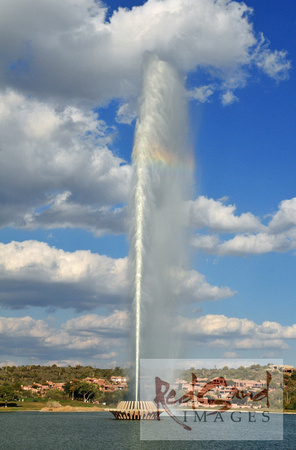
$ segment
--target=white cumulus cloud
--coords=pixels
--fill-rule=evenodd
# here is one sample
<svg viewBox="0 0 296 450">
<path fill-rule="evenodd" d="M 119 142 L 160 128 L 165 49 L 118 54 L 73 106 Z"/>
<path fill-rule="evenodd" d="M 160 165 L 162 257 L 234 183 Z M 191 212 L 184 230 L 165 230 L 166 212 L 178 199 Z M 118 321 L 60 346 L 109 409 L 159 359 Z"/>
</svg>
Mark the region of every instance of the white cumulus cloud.
<svg viewBox="0 0 296 450">
<path fill-rule="evenodd" d="M 0 277 L 2 288 L 0 295 L 0 303 L 7 308 L 20 309 L 29 305 L 34 306 L 72 308 L 79 310 L 93 310 L 98 307 L 117 305 L 122 307 L 131 294 L 127 270 L 127 258 L 114 259 L 106 256 L 84 251 L 67 252 L 50 246 L 44 242 L 32 241 L 17 242 L 13 241 L 8 244 L 0 244 Z M 193 270 L 189 271 L 179 271 L 174 275 L 174 291 L 178 298 L 186 303 L 214 300 L 233 296 L 236 292 L 227 287 L 212 286 L 206 280 L 204 276 Z M 95 317 L 90 315 L 86 318 L 91 322 Z M 126 320 L 123 315 L 122 320 Z"/>
<path fill-rule="evenodd" d="M 175 291 L 180 299 L 182 299 L 184 303 L 208 301 L 213 301 L 218 300 L 223 298 L 227 298 L 231 297 L 236 294 L 236 291 L 231 290 L 229 287 L 223 287 L 213 286 L 209 284 L 206 280 L 205 276 L 201 274 L 194 270 L 188 271 L 178 271 L 175 275 Z"/>
<path fill-rule="evenodd" d="M 48 307 L 75 308 L 79 310 L 90 310 L 103 305 L 121 304 L 128 295 L 128 283 L 126 273 L 127 259 L 114 259 L 87 251 L 66 252 L 37 241 L 13 242 L 6 244 L 0 244 L 0 275 L 2 288 L 0 296 L 0 301 L 3 306 L 14 309 L 22 308 L 28 305 Z"/>
<path fill-rule="evenodd" d="M 296 340 L 296 324 L 283 326 L 279 323 L 266 321 L 261 324 L 258 324 L 251 320 L 228 317 L 224 315 L 219 315 L 209 314 L 196 318 L 191 318 L 179 317 L 178 326 L 185 339 L 192 341 L 200 345 L 214 346 L 224 347 L 228 352 L 234 350 L 263 349 L 268 348 L 282 350 L 289 348 L 289 344 L 285 340 Z"/>
<path fill-rule="evenodd" d="M 274 214 L 269 224 L 269 230 L 274 233 L 284 231 L 296 227 L 296 197 L 291 199 L 283 200 L 279 205 L 278 211 Z"/>
<path fill-rule="evenodd" d="M 233 103 L 238 101 L 238 97 L 234 95 L 235 94 L 231 91 L 226 91 L 222 96 L 222 103 L 224 106 L 229 105 Z"/>
<path fill-rule="evenodd" d="M 145 52 L 155 52 L 161 59 L 168 60 L 184 72 L 191 71 L 198 67 L 210 68 L 211 74 L 223 79 L 230 77 L 240 80 L 247 68 L 256 65 L 270 76 L 278 79 L 286 77 L 289 66 L 285 51 L 271 51 L 266 41 L 262 42 L 263 38 L 257 40 L 250 19 L 251 10 L 243 3 L 226 0 L 149 0 L 141 6 L 135 6 L 131 9 L 121 8 L 111 14 L 106 22 L 106 7 L 101 1 L 83 0 L 76 2 L 72 0 L 44 2 L 37 0 L 11 0 L 2 6 L 0 24 L 0 50 L 3 56 L 1 60 L 1 77 L 2 85 L 7 85 L 40 96 L 51 96 L 62 99 L 84 99 L 102 101 L 113 98 L 126 98 L 136 96 L 140 86 L 142 58 Z"/>
<path fill-rule="evenodd" d="M 84 365 L 86 361 L 90 361 L 94 364 L 102 360 L 104 365 L 106 360 L 116 357 L 122 348 L 126 336 L 122 334 L 122 318 L 120 318 L 124 313 L 118 311 L 108 316 L 97 316 L 96 325 L 96 329 L 90 329 L 84 334 L 81 329 L 85 323 L 85 316 L 77 317 L 72 325 L 70 320 L 58 327 L 57 327 L 45 320 L 37 320 L 29 316 L 21 317 L 0 317 L 0 348 L 2 357 L 5 359 L 5 355 L 10 355 L 22 363 L 36 363 L 36 358 L 44 364 L 48 363 L 54 356 L 56 362 L 68 360 L 68 365 L 80 359 Z M 106 323 L 108 323 L 109 333 L 106 335 Z M 119 314 L 119 320 L 112 321 Z M 77 326 L 80 322 L 81 327 Z"/>
<path fill-rule="evenodd" d="M 189 98 L 196 100 L 201 103 L 205 103 L 205 102 L 209 101 L 209 99 L 213 94 L 217 88 L 213 85 L 205 85 L 207 86 L 196 87 L 192 90 L 187 93 Z"/>
<path fill-rule="evenodd" d="M 128 315 L 126 311 L 115 310 L 113 313 L 108 316 L 104 316 L 96 314 L 88 314 L 74 319 L 70 319 L 63 324 L 62 328 L 70 334 L 78 334 L 82 335 L 91 334 L 103 334 L 101 335 L 116 334 L 125 335 L 128 329 L 129 321 Z"/>
<path fill-rule="evenodd" d="M 19 227 L 26 229 L 67 227 L 86 228 L 97 234 L 108 232 L 120 233 L 125 231 L 125 212 L 120 208 L 114 208 L 115 205 L 126 201 L 130 188 L 131 168 L 109 150 L 108 146 L 112 141 L 114 130 L 110 130 L 103 121 L 97 120 L 95 113 L 87 113 L 77 107 L 67 107 L 62 109 L 25 97 L 10 90 L 0 96 L 0 149 L 0 196 L 1 202 L 0 225 Z"/>
<path fill-rule="evenodd" d="M 260 220 L 250 213 L 244 213 L 239 216 L 235 215 L 236 205 L 225 205 L 223 200 L 216 200 L 203 196 L 199 196 L 196 200 L 187 202 L 188 211 L 190 223 L 193 226 L 197 228 L 202 228 L 206 227 L 214 231 L 233 233 L 237 232 L 252 231 L 256 231 L 262 227 Z"/>
<path fill-rule="evenodd" d="M 49 362 L 61 365 L 79 363 L 97 364 L 98 360 L 105 366 L 106 362 L 118 357 L 120 362 L 124 361 L 127 342 L 129 335 L 129 313 L 125 310 L 114 310 L 108 314 L 88 314 L 75 317 L 57 325 L 51 320 L 38 320 L 29 316 L 21 317 L 0 317 L 0 340 L 1 362 L 16 359 L 21 363 L 34 364 L 37 357 L 44 364 Z M 185 345 L 201 346 L 225 350 L 224 356 L 228 358 L 238 357 L 236 351 L 241 353 L 250 350 L 258 352 L 267 350 L 282 351 L 289 348 L 289 342 L 296 339 L 296 324 L 288 325 L 268 321 L 258 324 L 251 320 L 212 314 L 196 318 L 178 317 L 173 325 L 177 327 L 183 337 Z"/>
<path fill-rule="evenodd" d="M 206 227 L 210 233 L 197 233 L 192 240 L 192 245 L 197 249 L 210 254 L 225 255 L 235 255 L 242 256 L 250 254 L 262 254 L 272 252 L 287 252 L 296 249 L 296 199 L 283 200 L 279 205 L 278 210 L 271 217 L 269 222 L 266 226 L 257 218 L 250 213 L 245 213 L 238 216 L 234 216 L 235 206 L 231 205 L 226 206 L 220 201 L 200 197 L 194 202 L 189 203 L 189 215 L 191 224 L 200 229 Z M 222 236 L 218 233 L 237 233 L 232 237 L 228 238 L 224 235 Z"/>
</svg>

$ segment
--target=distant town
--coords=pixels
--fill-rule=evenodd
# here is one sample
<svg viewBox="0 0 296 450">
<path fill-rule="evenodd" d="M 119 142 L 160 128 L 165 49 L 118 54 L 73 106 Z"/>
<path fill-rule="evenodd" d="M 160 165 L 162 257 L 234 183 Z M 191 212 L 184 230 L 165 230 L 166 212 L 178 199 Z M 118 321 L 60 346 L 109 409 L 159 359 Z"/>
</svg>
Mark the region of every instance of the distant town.
<svg viewBox="0 0 296 450">
<path fill-rule="evenodd" d="M 69 400 L 97 404 L 114 404 L 124 399 L 128 392 L 128 383 L 129 379 L 124 369 L 117 367 L 113 369 L 101 369 L 90 367 L 78 366 L 59 367 L 55 364 L 51 366 L 30 365 L 32 366 L 7 366 L 0 368 L 0 402 L 4 403 L 16 401 L 26 402 L 31 401 L 36 403 L 39 399 L 63 401 Z"/>
<path fill-rule="evenodd" d="M 11 405 L 22 406 L 31 403 L 45 402 L 51 400 L 59 401 L 63 404 L 77 402 L 95 405 L 114 405 L 123 400 L 128 398 L 130 378 L 128 370 L 118 367 L 111 369 L 101 369 L 90 367 L 78 366 L 59 367 L 55 364 L 51 366 L 7 366 L 0 368 L 0 407 L 7 407 Z M 269 396 L 276 408 L 280 408 L 285 410 L 296 411 L 296 368 L 290 365 L 276 365 L 270 364 L 265 366 L 254 365 L 246 368 L 242 367 L 235 369 L 225 367 L 221 369 L 196 369 L 192 368 L 177 372 L 174 386 L 175 398 L 182 398 L 186 392 L 195 392 L 200 395 L 206 386 L 210 386 L 203 396 L 202 406 L 210 407 L 215 405 L 210 401 L 214 398 L 227 401 L 232 398 L 232 407 L 237 408 L 249 406 L 260 409 L 265 402 L 252 405 L 251 400 L 257 393 L 267 388 L 266 371 L 270 374 Z M 192 406 L 192 402 L 186 400 L 186 407 Z M 221 377 L 227 381 L 221 384 Z M 242 397 L 237 393 L 243 392 Z"/>
<path fill-rule="evenodd" d="M 112 376 L 110 380 L 104 379 L 100 379 L 92 377 L 87 377 L 81 380 L 77 380 L 76 383 L 78 385 L 82 383 L 86 383 L 91 384 L 98 388 L 100 391 L 107 392 L 113 392 L 117 390 L 128 390 L 128 377 L 116 376 Z M 22 390 L 34 394 L 40 395 L 40 397 L 44 397 L 47 393 L 55 389 L 64 393 L 67 389 L 67 383 L 55 383 L 51 381 L 47 381 L 43 384 L 37 383 L 35 382 L 30 385 L 21 385 Z M 74 398 L 75 389 L 71 389 L 75 384 L 75 380 L 71 380 L 70 383 L 69 390 L 73 395 L 73 400 Z"/>
</svg>

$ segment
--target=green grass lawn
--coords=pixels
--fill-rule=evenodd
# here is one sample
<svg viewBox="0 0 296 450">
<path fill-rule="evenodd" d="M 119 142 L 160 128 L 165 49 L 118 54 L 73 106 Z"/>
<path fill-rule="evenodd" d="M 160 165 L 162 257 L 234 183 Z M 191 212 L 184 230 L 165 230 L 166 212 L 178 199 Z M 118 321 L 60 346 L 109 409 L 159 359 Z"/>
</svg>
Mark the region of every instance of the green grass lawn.
<svg viewBox="0 0 296 450">
<path fill-rule="evenodd" d="M 3 406 L 0 406 L 0 412 L 15 411 L 34 411 L 34 410 L 38 411 L 47 406 L 47 403 L 51 400 L 47 399 L 41 399 L 25 398 L 24 401 L 20 401 L 8 402 L 7 407 Z M 104 409 L 106 406 L 99 404 L 83 403 L 82 401 L 70 400 L 57 400 L 62 406 L 66 406 L 91 408 L 94 406 Z M 11 406 L 10 403 L 16 404 L 18 406 Z"/>
</svg>

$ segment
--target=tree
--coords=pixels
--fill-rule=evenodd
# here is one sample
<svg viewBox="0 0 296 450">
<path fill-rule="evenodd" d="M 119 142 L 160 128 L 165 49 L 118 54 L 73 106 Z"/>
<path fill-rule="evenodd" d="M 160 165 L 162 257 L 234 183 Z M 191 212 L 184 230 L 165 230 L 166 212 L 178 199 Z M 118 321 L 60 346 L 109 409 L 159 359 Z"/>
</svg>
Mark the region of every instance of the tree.
<svg viewBox="0 0 296 450">
<path fill-rule="evenodd" d="M 74 398 L 78 396 L 78 388 L 79 380 L 77 379 L 72 379 L 72 380 L 66 383 L 63 389 L 64 389 L 65 393 L 68 394 L 71 399 L 74 400 Z"/>
<path fill-rule="evenodd" d="M 13 386 L 9 385 L 5 386 L 4 385 L 0 386 L 0 397 L 5 403 L 6 406 L 7 404 L 7 402 L 10 401 L 17 400 L 18 396 L 15 392 Z"/>
<path fill-rule="evenodd" d="M 291 376 L 291 379 L 295 381 L 296 379 L 296 370 L 294 370 Z"/>
<path fill-rule="evenodd" d="M 83 401 L 86 402 L 87 402 L 91 399 L 95 398 L 95 397 L 97 393 L 97 387 L 93 384 L 88 382 L 82 381 L 78 384 L 77 389 L 78 395 L 79 397 L 83 397 Z"/>
<path fill-rule="evenodd" d="M 106 391 L 104 392 L 102 397 L 102 401 L 107 403 L 108 404 L 112 403 L 113 404 L 118 404 L 120 401 L 125 400 L 127 395 L 127 391 L 125 390 L 115 390 L 117 391 L 109 392 L 111 391 Z"/>
<path fill-rule="evenodd" d="M 65 398 L 65 394 L 64 392 L 57 389 L 51 389 L 47 391 L 45 395 L 45 398 L 57 400 L 61 400 Z"/>
</svg>

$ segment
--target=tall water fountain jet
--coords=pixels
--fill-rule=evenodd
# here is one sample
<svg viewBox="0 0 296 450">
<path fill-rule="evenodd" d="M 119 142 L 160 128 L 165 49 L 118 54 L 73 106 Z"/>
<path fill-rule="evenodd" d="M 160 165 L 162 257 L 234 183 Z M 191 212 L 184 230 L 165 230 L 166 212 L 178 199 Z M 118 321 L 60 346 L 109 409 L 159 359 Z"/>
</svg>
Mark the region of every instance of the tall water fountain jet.
<svg viewBox="0 0 296 450">
<path fill-rule="evenodd" d="M 185 89 L 177 72 L 167 63 L 159 60 L 156 56 L 148 55 L 144 63 L 142 95 L 140 99 L 139 115 L 136 126 L 132 159 L 134 171 L 131 230 L 131 259 L 133 263 L 134 290 L 135 356 L 135 400 L 139 400 L 139 368 L 140 358 L 177 358 L 178 338 L 175 331 L 177 287 L 178 274 L 184 263 L 185 224 L 184 201 L 188 194 L 191 183 L 192 165 L 191 153 L 187 140 L 187 121 Z"/>
</svg>

